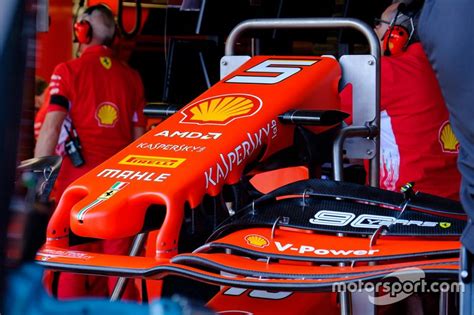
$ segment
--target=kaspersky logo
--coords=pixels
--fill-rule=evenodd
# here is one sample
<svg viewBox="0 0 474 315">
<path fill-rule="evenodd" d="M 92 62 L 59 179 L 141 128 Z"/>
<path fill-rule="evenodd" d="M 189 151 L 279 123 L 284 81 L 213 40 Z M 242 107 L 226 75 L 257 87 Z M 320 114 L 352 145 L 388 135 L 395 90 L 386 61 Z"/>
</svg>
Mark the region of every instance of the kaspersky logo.
<svg viewBox="0 0 474 315">
<path fill-rule="evenodd" d="M 209 125 L 226 125 L 231 122 L 238 119 L 252 116 L 260 110 L 262 106 L 262 101 L 256 96 L 245 94 L 230 94 L 226 95 L 222 95 L 198 101 L 186 107 L 181 113 L 185 117 L 179 122 L 186 124 Z"/>
<path fill-rule="evenodd" d="M 459 143 L 452 129 L 449 121 L 446 121 L 441 127 L 439 131 L 439 141 L 441 145 L 442 151 L 446 153 L 458 153 L 459 151 Z"/>
<path fill-rule="evenodd" d="M 131 155 L 127 156 L 118 163 L 121 164 L 139 166 L 157 167 L 164 168 L 176 168 L 187 159 L 181 158 L 174 158 L 155 156 Z"/>
<path fill-rule="evenodd" d="M 244 238 L 248 245 L 255 246 L 253 247 L 263 248 L 269 246 L 270 243 L 267 238 L 264 237 L 256 234 L 251 234 L 244 237 Z"/>
</svg>

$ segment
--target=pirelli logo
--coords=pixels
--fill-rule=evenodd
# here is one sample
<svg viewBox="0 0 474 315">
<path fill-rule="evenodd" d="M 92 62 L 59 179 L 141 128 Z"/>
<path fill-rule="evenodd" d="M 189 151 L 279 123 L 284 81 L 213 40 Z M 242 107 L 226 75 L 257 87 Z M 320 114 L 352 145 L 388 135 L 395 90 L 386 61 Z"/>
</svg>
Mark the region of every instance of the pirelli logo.
<svg viewBox="0 0 474 315">
<path fill-rule="evenodd" d="M 181 158 L 175 158 L 155 156 L 132 155 L 128 155 L 128 156 L 121 160 L 119 164 L 142 166 L 156 167 L 163 168 L 176 168 L 187 159 Z"/>
</svg>

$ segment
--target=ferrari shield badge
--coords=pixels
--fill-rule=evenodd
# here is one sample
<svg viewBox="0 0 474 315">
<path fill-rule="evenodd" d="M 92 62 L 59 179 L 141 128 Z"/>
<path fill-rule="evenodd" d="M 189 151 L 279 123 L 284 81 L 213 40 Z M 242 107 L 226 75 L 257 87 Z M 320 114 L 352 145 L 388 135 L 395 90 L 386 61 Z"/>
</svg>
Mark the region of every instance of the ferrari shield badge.
<svg viewBox="0 0 474 315">
<path fill-rule="evenodd" d="M 100 61 L 103 67 L 108 70 L 111 68 L 112 64 L 112 62 L 110 58 L 105 56 L 104 57 L 100 57 Z"/>
</svg>

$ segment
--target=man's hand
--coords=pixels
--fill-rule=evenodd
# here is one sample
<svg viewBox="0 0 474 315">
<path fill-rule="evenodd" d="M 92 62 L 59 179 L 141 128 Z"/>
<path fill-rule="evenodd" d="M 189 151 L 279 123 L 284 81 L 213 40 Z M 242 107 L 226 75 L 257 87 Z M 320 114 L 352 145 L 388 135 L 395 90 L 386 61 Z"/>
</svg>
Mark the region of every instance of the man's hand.
<svg viewBox="0 0 474 315">
<path fill-rule="evenodd" d="M 56 111 L 47 113 L 45 120 L 41 128 L 36 145 L 34 155 L 35 158 L 45 156 L 54 155 L 60 132 L 62 125 L 66 117 L 66 112 Z"/>
</svg>

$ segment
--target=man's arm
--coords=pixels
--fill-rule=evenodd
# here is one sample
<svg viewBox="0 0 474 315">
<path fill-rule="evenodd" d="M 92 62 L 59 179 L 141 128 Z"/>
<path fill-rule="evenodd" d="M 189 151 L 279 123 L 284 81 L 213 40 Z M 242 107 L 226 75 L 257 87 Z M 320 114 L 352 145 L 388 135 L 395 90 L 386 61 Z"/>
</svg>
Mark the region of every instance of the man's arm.
<svg viewBox="0 0 474 315">
<path fill-rule="evenodd" d="M 34 157 L 38 157 L 45 156 L 54 155 L 60 132 L 63 123 L 66 116 L 66 112 L 60 111 L 52 111 L 47 114 L 44 122 L 41 128 L 40 132 L 35 148 Z"/>
<path fill-rule="evenodd" d="M 144 87 L 140 76 L 137 71 L 133 70 L 132 69 L 132 73 L 134 77 L 136 95 L 135 96 L 134 106 L 133 127 L 134 125 L 132 132 L 133 140 L 135 140 L 142 136 L 145 132 L 146 128 L 146 119 L 143 112 L 146 103 L 144 93 Z"/>
<path fill-rule="evenodd" d="M 135 126 L 133 130 L 133 139 L 135 140 L 142 136 L 145 132 L 145 128 L 144 127 L 136 126 Z"/>
</svg>

